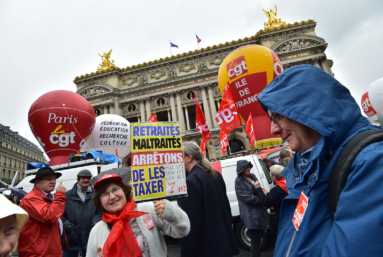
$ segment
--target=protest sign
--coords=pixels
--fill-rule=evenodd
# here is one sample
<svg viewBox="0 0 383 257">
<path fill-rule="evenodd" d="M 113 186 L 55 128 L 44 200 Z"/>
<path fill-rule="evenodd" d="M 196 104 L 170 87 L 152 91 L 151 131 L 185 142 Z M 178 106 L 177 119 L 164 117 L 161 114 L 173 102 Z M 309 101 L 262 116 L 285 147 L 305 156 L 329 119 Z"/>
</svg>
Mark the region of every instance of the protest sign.
<svg viewBox="0 0 383 257">
<path fill-rule="evenodd" d="M 187 195 L 186 184 L 186 177 L 183 157 L 181 128 L 179 123 L 173 122 L 161 122 L 155 123 L 148 122 L 144 123 L 131 123 L 131 143 L 132 179 L 133 195 L 136 202 L 140 202 L 157 199 L 168 199 Z"/>
</svg>

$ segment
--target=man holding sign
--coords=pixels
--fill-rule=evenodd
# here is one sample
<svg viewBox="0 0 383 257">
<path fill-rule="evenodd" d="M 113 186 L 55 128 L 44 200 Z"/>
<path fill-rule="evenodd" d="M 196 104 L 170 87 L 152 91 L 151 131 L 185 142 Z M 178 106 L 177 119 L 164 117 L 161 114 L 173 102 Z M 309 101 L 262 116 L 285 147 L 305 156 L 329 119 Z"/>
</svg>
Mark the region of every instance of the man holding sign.
<svg viewBox="0 0 383 257">
<path fill-rule="evenodd" d="M 49 167 L 45 167 L 38 170 L 35 177 L 29 182 L 34 183 L 34 187 L 31 192 L 26 195 L 20 203 L 20 207 L 24 209 L 29 214 L 29 220 L 21 232 L 19 239 L 19 257 L 46 256 L 55 256 L 59 257 L 63 256 L 61 242 L 60 234 L 63 230 L 63 225 L 60 218 L 64 212 L 66 199 L 65 193 L 66 189 L 62 184 L 62 179 L 56 189 L 54 196 L 50 193 L 55 190 L 56 183 L 56 179 L 63 175 L 60 173 L 56 173 Z"/>
</svg>

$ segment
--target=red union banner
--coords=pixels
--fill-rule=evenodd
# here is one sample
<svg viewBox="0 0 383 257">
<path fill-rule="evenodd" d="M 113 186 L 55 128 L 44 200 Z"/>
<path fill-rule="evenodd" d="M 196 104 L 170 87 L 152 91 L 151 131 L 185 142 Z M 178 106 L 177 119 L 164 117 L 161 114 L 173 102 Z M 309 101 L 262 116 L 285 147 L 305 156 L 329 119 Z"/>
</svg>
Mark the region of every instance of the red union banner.
<svg viewBox="0 0 383 257">
<path fill-rule="evenodd" d="M 204 159 L 206 156 L 206 144 L 203 140 L 200 145 L 200 148 L 202 152 L 203 156 Z"/>
<path fill-rule="evenodd" d="M 148 122 L 158 122 L 158 120 L 154 114 L 152 113 L 148 120 Z"/>
<path fill-rule="evenodd" d="M 235 128 L 243 126 L 242 125 L 242 123 L 238 114 L 236 106 L 231 93 L 230 87 L 228 84 L 225 89 L 219 109 L 215 119 L 220 127 L 221 127 L 221 131 L 225 134 L 227 134 L 234 130 Z"/>
<path fill-rule="evenodd" d="M 299 199 L 294 215 L 293 220 L 294 228 L 298 231 L 308 205 L 308 197 L 302 192 Z"/>
<path fill-rule="evenodd" d="M 256 126 L 254 132 L 257 139 L 256 147 L 261 148 L 280 144 L 283 142 L 278 135 L 271 135 L 271 124 L 269 118 L 262 108 L 257 99 L 262 90 L 277 76 L 283 71 L 283 67 L 277 55 L 267 48 L 259 45 L 248 45 L 239 48 L 230 53 L 221 64 L 218 75 L 218 81 L 221 92 L 223 95 L 228 81 L 229 83 L 231 92 L 238 112 L 244 122 L 251 112 L 253 121 Z"/>
<path fill-rule="evenodd" d="M 251 112 L 249 116 L 249 117 L 246 123 L 245 130 L 245 132 L 248 136 L 251 147 L 251 148 L 255 148 L 256 142 L 254 131 L 252 120 Z"/>
<path fill-rule="evenodd" d="M 206 143 L 207 142 L 212 138 L 210 131 L 210 130 L 206 121 L 206 119 L 198 100 L 196 95 L 195 94 L 196 113 L 196 125 L 197 129 L 202 135 L 202 142 Z"/>
<path fill-rule="evenodd" d="M 39 97 L 31 106 L 28 115 L 28 122 L 32 132 L 50 159 L 50 166 L 67 163 L 70 154 L 77 154 L 90 135 L 95 125 L 96 117 L 94 110 L 90 103 L 80 95 L 70 91 L 60 90 L 56 90 L 45 94 Z"/>
<path fill-rule="evenodd" d="M 220 144 L 222 152 L 222 154 L 225 154 L 227 152 L 227 148 L 229 144 L 227 136 L 227 134 L 226 134 L 221 130 L 219 137 Z"/>
</svg>

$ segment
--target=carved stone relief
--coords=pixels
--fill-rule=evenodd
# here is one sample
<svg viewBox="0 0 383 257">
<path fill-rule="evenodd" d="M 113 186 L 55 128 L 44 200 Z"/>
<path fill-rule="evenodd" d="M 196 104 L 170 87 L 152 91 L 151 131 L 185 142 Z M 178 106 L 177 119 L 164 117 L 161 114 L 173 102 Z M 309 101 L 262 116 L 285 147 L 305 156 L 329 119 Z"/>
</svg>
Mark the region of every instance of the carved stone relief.
<svg viewBox="0 0 383 257">
<path fill-rule="evenodd" d="M 150 74 L 150 78 L 153 79 L 157 79 L 157 80 L 166 75 L 166 72 L 163 68 L 162 70 L 158 70 L 151 73 Z"/>
<path fill-rule="evenodd" d="M 85 89 L 84 90 L 79 92 L 80 95 L 86 98 L 87 97 L 93 96 L 100 95 L 111 92 L 113 91 L 108 88 L 103 86 L 92 86 L 94 87 L 89 87 Z"/>
<path fill-rule="evenodd" d="M 208 68 L 207 63 L 205 58 L 200 58 L 197 62 L 197 64 L 198 72 L 202 72 L 203 71 L 208 70 Z"/>
<path fill-rule="evenodd" d="M 133 84 L 138 82 L 138 78 L 136 77 L 130 77 L 126 79 L 124 79 L 122 80 L 123 86 L 129 86 L 133 85 Z"/>
<path fill-rule="evenodd" d="M 321 42 L 310 39 L 297 39 L 295 40 L 289 40 L 285 42 L 280 45 L 274 50 L 277 54 L 280 53 L 288 52 L 294 50 L 302 49 L 322 44 Z"/>
<path fill-rule="evenodd" d="M 222 62 L 222 57 L 216 56 L 214 58 L 209 60 L 209 64 L 212 65 L 220 65 Z"/>
<path fill-rule="evenodd" d="M 185 64 L 181 66 L 178 67 L 180 73 L 181 72 L 188 72 L 196 68 L 196 67 L 195 63 L 190 63 L 192 64 Z"/>
<path fill-rule="evenodd" d="M 148 77 L 147 73 L 141 73 L 138 77 L 138 79 L 139 85 L 143 85 L 148 83 Z"/>
<path fill-rule="evenodd" d="M 175 65 L 171 65 L 166 68 L 168 78 L 173 78 L 177 77 L 177 72 L 176 67 Z"/>
</svg>

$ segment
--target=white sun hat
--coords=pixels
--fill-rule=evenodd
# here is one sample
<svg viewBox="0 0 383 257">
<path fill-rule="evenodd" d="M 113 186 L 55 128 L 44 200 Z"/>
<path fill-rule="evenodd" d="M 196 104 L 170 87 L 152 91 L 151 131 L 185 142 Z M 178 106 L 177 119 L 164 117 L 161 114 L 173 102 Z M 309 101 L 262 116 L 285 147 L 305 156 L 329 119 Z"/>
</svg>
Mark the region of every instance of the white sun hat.
<svg viewBox="0 0 383 257">
<path fill-rule="evenodd" d="M 0 219 L 2 219 L 12 215 L 16 215 L 16 225 L 15 223 L 16 228 L 20 230 L 24 227 L 27 222 L 29 218 L 28 213 L 25 211 L 20 207 L 14 204 L 2 194 L 0 194 L 0 207 L 1 205 L 0 212 Z"/>
</svg>

